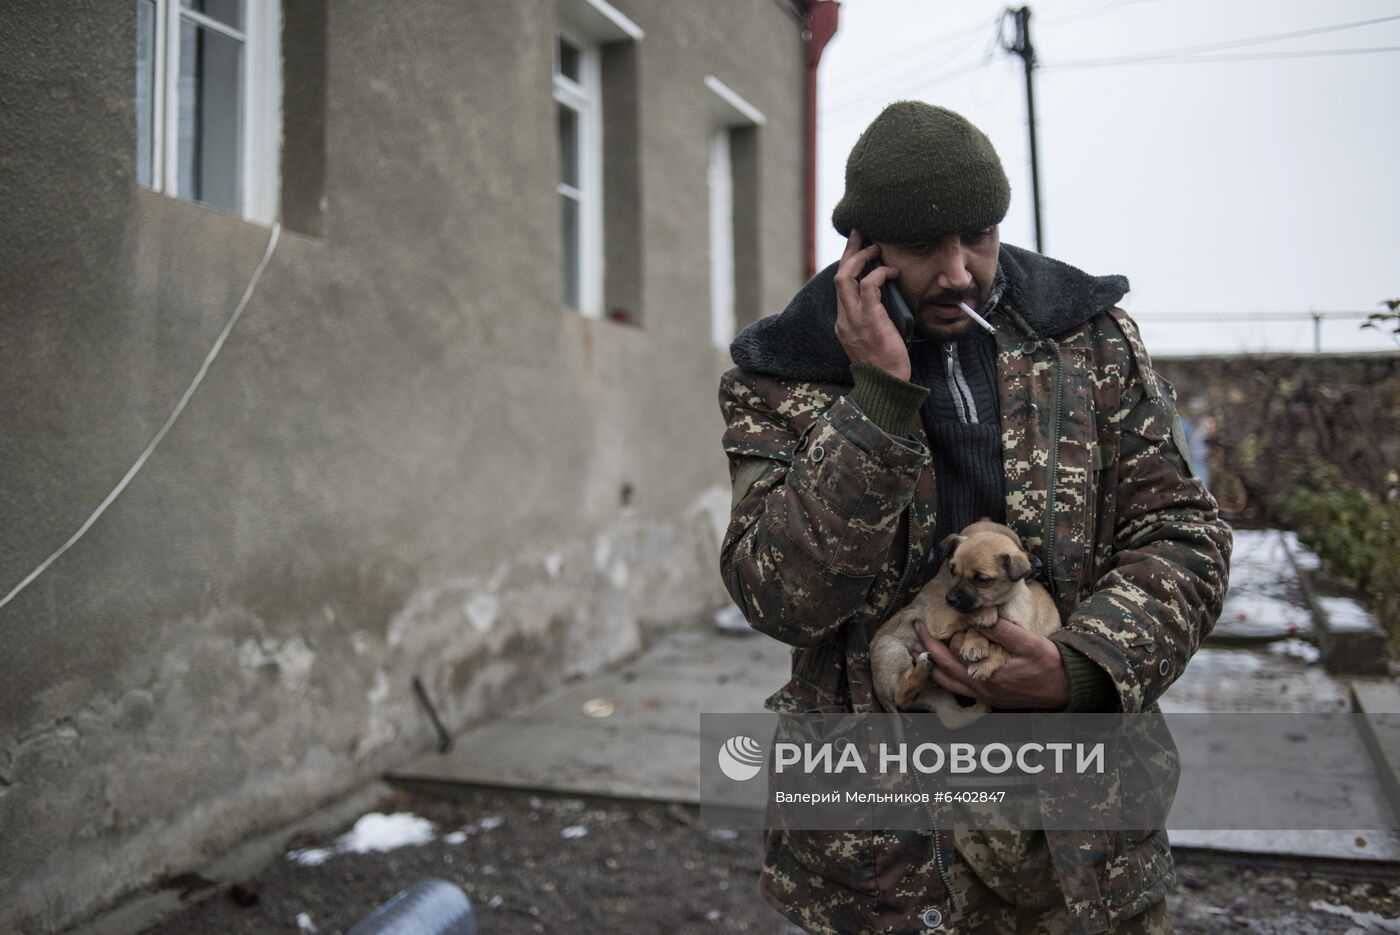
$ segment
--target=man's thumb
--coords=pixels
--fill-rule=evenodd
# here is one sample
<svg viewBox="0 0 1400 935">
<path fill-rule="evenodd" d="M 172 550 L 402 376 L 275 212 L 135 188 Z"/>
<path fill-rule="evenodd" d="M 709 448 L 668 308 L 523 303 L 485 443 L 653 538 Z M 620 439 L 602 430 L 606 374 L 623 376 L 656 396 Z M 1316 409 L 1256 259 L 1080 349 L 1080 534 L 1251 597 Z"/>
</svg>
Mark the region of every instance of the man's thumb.
<svg viewBox="0 0 1400 935">
<path fill-rule="evenodd" d="M 1013 653 L 1033 645 L 1035 638 L 1028 630 L 1004 618 L 999 618 L 993 627 L 984 632 L 989 639 L 997 643 L 1007 650 Z"/>
</svg>

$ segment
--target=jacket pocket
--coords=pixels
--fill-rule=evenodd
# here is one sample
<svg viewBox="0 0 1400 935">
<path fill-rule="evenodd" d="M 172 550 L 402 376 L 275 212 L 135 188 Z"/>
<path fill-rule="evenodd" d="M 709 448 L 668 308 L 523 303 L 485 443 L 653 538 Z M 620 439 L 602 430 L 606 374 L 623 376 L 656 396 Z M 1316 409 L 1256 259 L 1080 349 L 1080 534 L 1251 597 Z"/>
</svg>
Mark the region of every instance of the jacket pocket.
<svg viewBox="0 0 1400 935">
<path fill-rule="evenodd" d="M 877 890 L 873 835 L 868 831 L 840 831 L 788 829 L 776 836 L 776 845 L 784 850 L 790 860 L 824 881 L 862 893 L 873 895 Z"/>
<path fill-rule="evenodd" d="M 1175 883 L 1175 874 L 1166 831 L 1158 829 L 1151 831 L 1114 831 L 1115 854 L 1106 866 L 1101 888 L 1110 919 L 1114 924 L 1139 915 L 1161 899 Z"/>
<path fill-rule="evenodd" d="M 784 812 L 770 803 L 770 822 L 780 826 L 780 830 L 767 836 L 767 846 L 776 866 L 792 863 L 827 882 L 868 895 L 873 895 L 877 888 L 874 838 L 868 827 L 857 830 L 810 830 L 786 825 Z M 820 744 L 835 741 L 847 720 L 835 715 L 852 715 L 849 703 L 837 694 L 799 676 L 793 676 L 785 685 L 765 701 L 765 707 L 781 714 L 808 715 L 812 718 L 779 718 L 775 740 L 807 744 Z"/>
</svg>

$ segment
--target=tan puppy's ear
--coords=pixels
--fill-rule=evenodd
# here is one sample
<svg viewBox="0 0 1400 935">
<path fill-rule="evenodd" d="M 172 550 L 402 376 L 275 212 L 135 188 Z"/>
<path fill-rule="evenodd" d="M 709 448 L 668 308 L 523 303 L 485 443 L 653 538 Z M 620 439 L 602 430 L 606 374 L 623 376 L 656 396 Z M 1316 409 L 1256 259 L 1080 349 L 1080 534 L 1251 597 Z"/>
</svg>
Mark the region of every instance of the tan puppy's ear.
<svg viewBox="0 0 1400 935">
<path fill-rule="evenodd" d="M 939 545 L 941 561 L 946 562 L 960 544 L 966 540 L 966 537 L 955 533 L 946 537 Z"/>
<path fill-rule="evenodd" d="M 1031 559 L 1026 553 L 1018 551 L 1005 553 L 1002 557 L 1009 579 L 1013 581 L 1023 580 L 1031 576 L 1034 571 Z"/>
</svg>

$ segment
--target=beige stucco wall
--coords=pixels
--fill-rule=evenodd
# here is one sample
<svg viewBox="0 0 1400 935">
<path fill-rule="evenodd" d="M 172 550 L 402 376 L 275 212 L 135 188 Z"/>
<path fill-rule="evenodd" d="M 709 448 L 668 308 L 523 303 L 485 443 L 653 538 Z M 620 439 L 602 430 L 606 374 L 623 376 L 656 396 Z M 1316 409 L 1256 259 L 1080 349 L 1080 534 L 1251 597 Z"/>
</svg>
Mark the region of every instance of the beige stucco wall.
<svg viewBox="0 0 1400 935">
<path fill-rule="evenodd" d="M 288 50 L 286 80 L 324 82 L 324 189 L 317 236 L 286 230 L 255 295 L 189 407 L 139 476 L 87 535 L 0 614 L 6 673 L 0 684 L 0 930 L 45 931 L 80 918 L 160 875 L 192 868 L 248 834 L 284 821 L 432 744 L 431 728 L 413 700 L 411 678 L 421 676 L 451 728 L 472 723 L 634 650 L 656 629 L 696 624 L 726 600 L 717 573 L 715 526 L 728 507 L 715 387 L 728 356 L 710 345 L 705 172 L 710 103 L 703 76 L 714 73 L 767 115 L 760 139 L 761 297 L 777 311 L 802 279 L 802 47 L 797 23 L 771 0 L 616 0 L 647 34 L 636 49 L 641 328 L 583 319 L 561 307 L 551 60 L 552 3 L 334 0 L 325 19 L 323 75 Z M 134 11 L 131 2 L 25 3 L 9 5 L 0 37 L 3 85 L 0 281 L 0 477 L 0 591 L 7 589 L 64 541 L 120 478 L 172 409 L 239 298 L 270 237 L 268 228 L 138 188 L 134 180 Z"/>
</svg>

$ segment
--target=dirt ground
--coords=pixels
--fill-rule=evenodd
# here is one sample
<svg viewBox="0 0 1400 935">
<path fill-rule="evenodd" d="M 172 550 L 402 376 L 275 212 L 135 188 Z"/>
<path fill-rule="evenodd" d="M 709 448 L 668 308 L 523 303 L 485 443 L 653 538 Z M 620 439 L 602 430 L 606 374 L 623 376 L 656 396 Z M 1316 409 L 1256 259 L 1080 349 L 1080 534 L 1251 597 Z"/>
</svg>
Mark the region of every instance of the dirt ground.
<svg viewBox="0 0 1400 935">
<path fill-rule="evenodd" d="M 222 933 L 343 932 L 399 890 L 426 876 L 453 881 L 469 895 L 477 911 L 480 935 L 528 933 L 793 933 L 758 895 L 759 833 L 699 829 L 686 810 L 662 805 L 484 790 L 461 793 L 450 799 L 398 792 L 380 804 L 380 812 L 411 812 L 434 823 L 437 834 L 430 843 L 371 854 L 338 854 L 316 866 L 303 866 L 287 857 L 234 888 L 204 886 L 190 876 L 178 882 L 189 890 L 187 909 L 146 931 L 148 935 Z M 1359 868 L 1339 865 L 1278 865 L 1178 853 L 1180 887 L 1169 903 L 1177 933 L 1400 933 L 1400 867 Z M 302 837 L 287 841 L 287 849 L 334 846 L 334 838 Z"/>
</svg>

